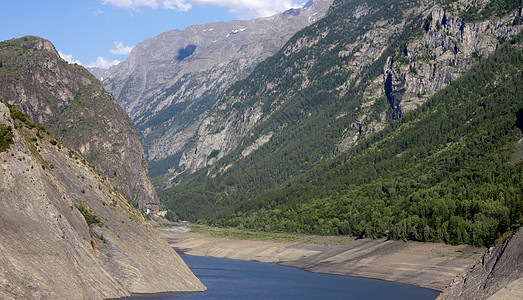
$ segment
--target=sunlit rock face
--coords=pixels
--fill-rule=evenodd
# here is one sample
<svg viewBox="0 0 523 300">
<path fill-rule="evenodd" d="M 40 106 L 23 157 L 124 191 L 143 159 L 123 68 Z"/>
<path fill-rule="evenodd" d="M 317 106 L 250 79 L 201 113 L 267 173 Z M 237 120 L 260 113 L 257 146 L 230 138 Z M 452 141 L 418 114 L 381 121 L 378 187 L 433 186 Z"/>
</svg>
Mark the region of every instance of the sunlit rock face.
<svg viewBox="0 0 523 300">
<path fill-rule="evenodd" d="M 179 256 L 175 253 L 136 209 L 118 192 L 116 188 L 79 154 L 29 122 L 13 119 L 7 106 L 0 102 L 0 127 L 10 129 L 12 142 L 0 155 L 0 240 L 0 299 L 100 299 L 124 297 L 136 293 L 152 293 L 174 291 L 199 291 L 206 289 L 192 273 Z"/>
<path fill-rule="evenodd" d="M 453 299 L 520 299 L 523 297 L 523 252 L 521 251 L 523 244 L 523 230 L 520 229 L 512 238 L 495 247 L 491 247 L 484 255 L 468 272 L 457 277 L 452 283 L 438 298 L 440 300 Z"/>
</svg>

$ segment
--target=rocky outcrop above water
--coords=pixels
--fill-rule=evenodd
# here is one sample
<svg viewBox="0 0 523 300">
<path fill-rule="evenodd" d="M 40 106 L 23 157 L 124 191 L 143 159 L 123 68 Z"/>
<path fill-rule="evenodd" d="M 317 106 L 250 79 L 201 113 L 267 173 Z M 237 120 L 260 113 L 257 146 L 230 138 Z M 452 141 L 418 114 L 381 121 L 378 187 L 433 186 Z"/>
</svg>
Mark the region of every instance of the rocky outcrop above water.
<svg viewBox="0 0 523 300">
<path fill-rule="evenodd" d="M 102 299 L 128 296 L 132 293 L 152 293 L 178 291 L 202 291 L 204 287 L 180 258 L 155 231 L 138 211 L 101 175 L 79 154 L 46 133 L 21 114 L 12 112 L 0 102 L 0 129 L 10 134 L 2 134 L 0 144 L 8 141 L 9 146 L 0 153 L 0 254 L 0 299 Z"/>
<path fill-rule="evenodd" d="M 178 163 L 183 151 L 187 150 L 189 141 L 200 134 L 199 126 L 214 104 L 233 83 L 247 76 L 259 62 L 276 53 L 288 40 L 296 32 L 322 18 L 327 11 L 333 0 L 318 0 L 305 8 L 293 9 L 275 16 L 249 20 L 222 22 L 191 26 L 184 30 L 175 30 L 164 33 L 136 45 L 127 60 L 115 67 L 114 72 L 103 82 L 106 89 L 115 95 L 118 101 L 130 116 L 143 138 L 148 160 L 153 163 L 151 168 L 156 170 L 155 175 L 179 171 Z"/>
<path fill-rule="evenodd" d="M 451 284 L 438 298 L 440 300 L 461 299 L 465 300 L 470 299 L 523 299 L 523 230 L 519 229 L 517 233 L 510 239 L 497 246 L 490 248 L 478 262 L 469 270 L 464 274 L 457 277 Z"/>
<path fill-rule="evenodd" d="M 142 208 L 149 207 L 154 208 L 158 206 L 158 198 L 149 178 L 143 148 L 136 130 L 131 121 L 112 96 L 105 91 L 101 83 L 85 69 L 81 66 L 69 64 L 61 59 L 51 42 L 37 37 L 25 37 L 0 43 L 0 99 L 14 106 L 29 116 L 31 120 L 46 127 L 56 137 L 79 152 L 116 186 L 126 198 L 136 203 Z"/>
</svg>

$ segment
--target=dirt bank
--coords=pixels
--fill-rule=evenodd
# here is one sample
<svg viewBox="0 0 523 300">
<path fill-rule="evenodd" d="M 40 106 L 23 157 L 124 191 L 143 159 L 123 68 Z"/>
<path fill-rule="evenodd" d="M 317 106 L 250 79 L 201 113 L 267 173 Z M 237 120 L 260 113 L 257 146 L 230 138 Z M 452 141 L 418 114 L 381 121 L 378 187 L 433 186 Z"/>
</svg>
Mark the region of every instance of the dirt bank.
<svg viewBox="0 0 523 300">
<path fill-rule="evenodd" d="M 274 263 L 281 265 L 290 266 L 313 272 L 334 274 L 372 278 L 410 284 L 441 291 L 458 275 L 472 266 L 486 249 L 464 245 L 455 246 L 438 243 L 428 243 L 391 241 L 383 239 L 374 240 L 370 239 L 356 239 L 348 237 L 326 237 L 289 235 L 268 237 L 251 237 L 247 239 L 220 237 L 215 237 L 212 231 L 206 231 L 199 233 L 189 232 L 186 227 L 160 230 L 170 245 L 180 253 L 192 255 Z M 226 234 L 239 237 L 233 234 Z"/>
</svg>

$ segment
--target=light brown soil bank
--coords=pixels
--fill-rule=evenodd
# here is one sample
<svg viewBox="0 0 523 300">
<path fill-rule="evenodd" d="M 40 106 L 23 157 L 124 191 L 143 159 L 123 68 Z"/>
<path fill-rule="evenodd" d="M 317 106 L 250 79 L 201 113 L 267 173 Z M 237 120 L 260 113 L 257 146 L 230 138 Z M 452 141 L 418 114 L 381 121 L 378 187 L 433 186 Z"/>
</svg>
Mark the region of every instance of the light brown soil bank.
<svg viewBox="0 0 523 300">
<path fill-rule="evenodd" d="M 276 236 L 277 241 L 253 239 L 241 239 L 210 236 L 212 232 L 195 233 L 180 228 L 162 231 L 169 244 L 180 253 L 192 255 L 274 263 L 281 265 L 296 267 L 308 271 L 379 279 L 410 284 L 441 291 L 453 280 L 455 276 L 470 268 L 486 249 L 464 245 L 456 246 L 438 243 L 403 242 L 380 239 L 376 240 L 368 239 L 356 239 L 348 237 L 320 237 L 300 236 L 294 241 L 282 241 Z"/>
</svg>

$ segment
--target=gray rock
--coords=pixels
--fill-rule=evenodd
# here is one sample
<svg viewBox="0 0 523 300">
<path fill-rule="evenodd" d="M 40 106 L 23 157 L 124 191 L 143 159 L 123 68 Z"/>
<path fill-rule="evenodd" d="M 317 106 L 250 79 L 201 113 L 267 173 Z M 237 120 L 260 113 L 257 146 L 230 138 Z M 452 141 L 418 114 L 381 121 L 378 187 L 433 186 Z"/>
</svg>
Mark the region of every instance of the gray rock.
<svg viewBox="0 0 523 300">
<path fill-rule="evenodd" d="M 518 12 L 514 12 L 502 18 L 476 23 L 465 23 L 462 19 L 452 16 L 439 7 L 434 7 L 431 12 L 431 22 L 422 38 L 409 43 L 404 51 L 408 64 L 402 61 L 389 61 L 385 67 L 384 74 L 384 86 L 391 105 L 390 115 L 394 120 L 402 114 L 415 109 L 436 92 L 442 89 L 458 78 L 475 64 L 478 58 L 487 56 L 494 52 L 498 46 L 501 38 L 509 39 L 521 32 L 523 25 L 513 25 L 514 18 Z"/>
<path fill-rule="evenodd" d="M 0 102 L 0 125 L 11 127 L 14 141 L 6 151 L 0 153 L 0 241 L 0 299 L 102 299 L 128 296 L 132 293 L 152 293 L 176 291 L 200 291 L 205 289 L 179 256 L 175 253 L 136 209 L 103 177 L 76 152 L 44 133 L 37 134 L 37 128 L 32 129 L 20 121 L 11 119 L 9 109 Z M 79 209 L 80 205 L 89 209 L 89 215 L 98 217 L 100 222 L 89 224 Z"/>
<path fill-rule="evenodd" d="M 469 270 L 465 273 L 455 278 L 451 285 L 445 289 L 443 293 L 438 297 L 439 300 L 454 299 L 475 299 L 479 300 L 486 299 L 522 299 L 523 295 L 523 230 L 519 229 L 515 235 L 510 239 L 497 246 L 490 248 L 478 262 Z"/>
<path fill-rule="evenodd" d="M 63 142 L 72 147 L 85 157 L 121 191 L 126 198 L 139 204 L 141 208 L 149 207 L 158 208 L 159 200 L 148 176 L 148 171 L 141 142 L 132 122 L 113 97 L 104 90 L 102 84 L 82 67 L 77 65 L 71 65 L 61 59 L 51 42 L 37 37 L 26 37 L 0 43 L 0 59 L 5 67 L 0 68 L 0 98 L 27 114 L 33 121 L 44 126 Z"/>
</svg>

